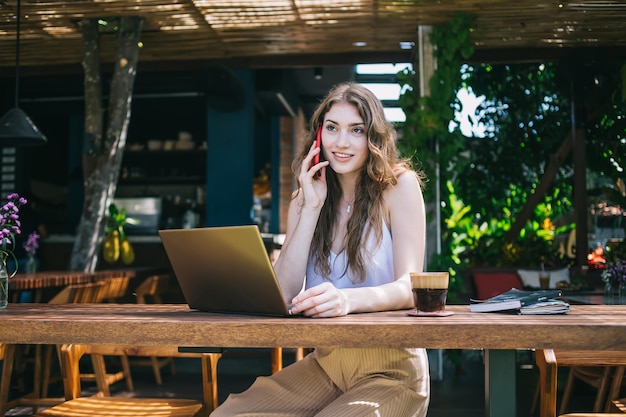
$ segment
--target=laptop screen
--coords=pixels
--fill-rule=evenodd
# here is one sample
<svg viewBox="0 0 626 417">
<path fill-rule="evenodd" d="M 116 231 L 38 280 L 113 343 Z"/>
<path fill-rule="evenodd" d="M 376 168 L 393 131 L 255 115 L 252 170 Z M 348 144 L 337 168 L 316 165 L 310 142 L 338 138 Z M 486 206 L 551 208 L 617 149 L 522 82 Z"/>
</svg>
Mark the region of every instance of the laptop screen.
<svg viewBox="0 0 626 417">
<path fill-rule="evenodd" d="M 288 310 L 262 238 L 256 225 L 244 226 L 213 227 L 203 228 L 159 230 L 159 234 L 171 265 L 184 297 L 190 308 L 203 311 L 288 316 Z"/>
</svg>

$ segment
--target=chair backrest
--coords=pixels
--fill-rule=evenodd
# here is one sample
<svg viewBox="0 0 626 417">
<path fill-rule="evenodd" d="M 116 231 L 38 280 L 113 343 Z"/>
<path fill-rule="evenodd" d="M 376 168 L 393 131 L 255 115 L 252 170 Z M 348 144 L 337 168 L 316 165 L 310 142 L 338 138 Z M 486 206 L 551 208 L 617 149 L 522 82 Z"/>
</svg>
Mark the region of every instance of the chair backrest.
<svg viewBox="0 0 626 417">
<path fill-rule="evenodd" d="M 67 286 L 56 295 L 48 302 L 51 304 L 62 304 L 85 303 L 97 303 L 102 302 L 106 293 L 106 283 L 103 281 L 99 281 L 95 282 L 78 284 L 72 284 Z"/>
<path fill-rule="evenodd" d="M 157 304 L 162 303 L 161 294 L 166 291 L 169 285 L 170 275 L 168 274 L 160 274 L 158 275 L 154 275 L 147 278 L 137 287 L 135 291 L 136 299 L 138 304 L 146 304 L 148 299 L 145 297 L 151 297 L 152 301 Z"/>
<path fill-rule="evenodd" d="M 126 294 L 130 279 L 130 276 L 120 276 L 118 277 L 108 278 L 103 280 L 106 284 L 106 288 L 105 301 L 110 302 L 114 302 L 119 299 L 125 296 Z"/>
</svg>

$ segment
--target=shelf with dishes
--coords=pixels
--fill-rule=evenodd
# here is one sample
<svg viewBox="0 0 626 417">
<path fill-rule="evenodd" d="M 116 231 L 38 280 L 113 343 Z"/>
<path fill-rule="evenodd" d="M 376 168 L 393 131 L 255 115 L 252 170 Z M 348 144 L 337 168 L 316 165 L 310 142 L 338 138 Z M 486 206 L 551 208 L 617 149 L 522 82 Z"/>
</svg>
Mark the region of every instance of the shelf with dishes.
<svg viewBox="0 0 626 417">
<path fill-rule="evenodd" d="M 189 132 L 185 131 L 179 131 L 177 140 L 171 139 L 161 139 L 153 138 L 142 141 L 129 141 L 126 147 L 126 150 L 132 152 L 140 152 L 145 150 L 154 152 L 163 151 L 169 152 L 174 151 L 192 151 L 197 149 L 202 150 L 206 150 L 206 142 L 198 143 L 193 139 L 193 135 Z"/>
<path fill-rule="evenodd" d="M 142 150 L 140 151 L 127 151 L 124 155 L 120 177 L 120 184 L 201 184 L 206 182 L 206 151 L 202 150 L 177 150 L 167 151 L 163 150 L 153 151 Z"/>
</svg>

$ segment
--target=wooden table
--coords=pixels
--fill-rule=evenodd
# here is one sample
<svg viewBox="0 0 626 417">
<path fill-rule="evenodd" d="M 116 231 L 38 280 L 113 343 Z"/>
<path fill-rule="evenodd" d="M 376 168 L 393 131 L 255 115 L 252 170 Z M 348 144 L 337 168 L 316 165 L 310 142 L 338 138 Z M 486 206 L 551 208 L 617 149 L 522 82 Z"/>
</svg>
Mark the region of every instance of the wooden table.
<svg viewBox="0 0 626 417">
<path fill-rule="evenodd" d="M 515 416 L 515 349 L 552 348 L 579 350 L 611 350 L 626 351 L 626 306 L 586 305 L 574 305 L 568 314 L 551 316 L 525 316 L 491 313 L 469 313 L 469 306 L 448 306 L 455 315 L 441 318 L 407 316 L 405 311 L 356 314 L 332 319 L 288 318 L 217 314 L 190 311 L 186 305 L 140 305 L 112 304 L 80 305 L 10 304 L 5 311 L 0 312 L 0 342 L 10 343 L 43 344 L 79 343 L 88 344 L 125 344 L 196 347 L 357 347 L 416 347 L 450 349 L 485 349 L 486 409 L 488 416 Z"/>
<path fill-rule="evenodd" d="M 9 288 L 12 290 L 33 290 L 52 287 L 61 287 L 74 284 L 80 284 L 115 277 L 122 276 L 135 277 L 136 270 L 129 269 L 127 270 L 105 270 L 92 272 L 72 271 L 43 271 L 30 274 L 23 273 L 19 273 L 9 280 Z"/>
<path fill-rule="evenodd" d="M 85 283 L 108 279 L 121 276 L 139 280 L 144 278 L 150 275 L 164 272 L 163 268 L 138 267 L 140 268 L 132 268 L 101 270 L 92 272 L 72 271 L 42 271 L 30 274 L 23 273 L 19 273 L 9 280 L 9 285 L 10 293 L 13 292 L 13 303 L 17 302 L 17 295 L 19 291 L 35 291 L 32 300 L 36 303 L 45 302 L 43 291 L 50 289 L 52 293 L 68 285 Z"/>
</svg>

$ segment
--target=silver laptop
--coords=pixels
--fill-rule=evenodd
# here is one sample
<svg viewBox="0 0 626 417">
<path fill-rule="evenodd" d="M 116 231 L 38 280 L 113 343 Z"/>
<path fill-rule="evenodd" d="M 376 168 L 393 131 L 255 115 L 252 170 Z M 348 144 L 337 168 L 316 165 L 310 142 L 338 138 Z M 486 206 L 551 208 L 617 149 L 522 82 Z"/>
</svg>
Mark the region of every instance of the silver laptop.
<svg viewBox="0 0 626 417">
<path fill-rule="evenodd" d="M 288 315 L 288 307 L 284 299 L 257 225 L 250 226 L 237 226 L 162 230 L 158 232 L 184 297 L 190 308 L 202 311 L 284 316 Z"/>
</svg>

